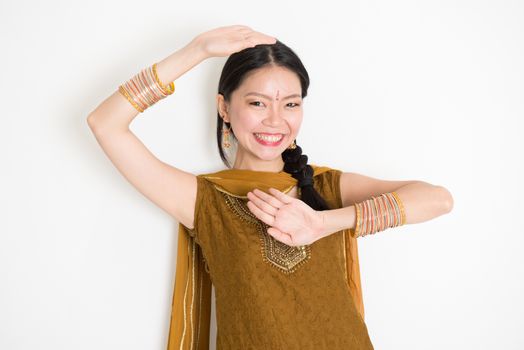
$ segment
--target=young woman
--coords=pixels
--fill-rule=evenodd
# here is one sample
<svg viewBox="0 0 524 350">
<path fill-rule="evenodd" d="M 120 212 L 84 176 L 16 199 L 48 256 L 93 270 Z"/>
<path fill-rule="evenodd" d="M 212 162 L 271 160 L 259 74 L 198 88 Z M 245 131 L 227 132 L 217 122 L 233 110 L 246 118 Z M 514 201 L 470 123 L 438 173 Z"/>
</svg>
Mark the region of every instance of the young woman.
<svg viewBox="0 0 524 350">
<path fill-rule="evenodd" d="M 168 349 L 208 349 L 211 285 L 216 287 L 217 349 L 374 349 L 365 323 L 358 261 L 357 238 L 398 226 L 426 221 L 449 212 L 453 204 L 452 196 L 445 188 L 420 181 L 385 181 L 324 166 L 311 165 L 296 142 L 303 116 L 302 103 L 307 94 L 309 79 L 306 69 L 293 51 L 275 38 L 240 25 L 219 28 L 200 34 L 184 47 L 156 64 L 146 68 L 124 83 L 89 115 L 88 123 L 100 145 L 117 168 L 140 192 L 179 221 L 178 256 Z M 155 103 L 173 93 L 176 79 L 206 58 L 228 56 L 220 78 L 217 97 L 217 139 L 220 156 L 228 168 L 214 173 L 195 175 L 164 163 L 155 157 L 128 128 L 136 116 Z M 232 167 L 225 152 L 233 144 L 237 147 Z"/>
</svg>

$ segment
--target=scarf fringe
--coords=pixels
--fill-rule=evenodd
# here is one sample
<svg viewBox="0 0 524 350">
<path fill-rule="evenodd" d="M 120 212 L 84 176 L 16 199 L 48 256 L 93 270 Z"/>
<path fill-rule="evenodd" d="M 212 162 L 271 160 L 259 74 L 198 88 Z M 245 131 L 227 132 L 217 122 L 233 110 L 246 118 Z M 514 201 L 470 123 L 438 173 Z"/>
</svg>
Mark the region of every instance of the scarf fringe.
<svg viewBox="0 0 524 350">
<path fill-rule="evenodd" d="M 179 224 L 177 265 L 173 297 L 171 319 L 168 343 L 168 350 L 209 350 L 209 345 L 212 282 L 210 276 L 205 267 L 205 261 L 200 247 L 194 238 L 189 233 L 186 227 Z"/>
</svg>

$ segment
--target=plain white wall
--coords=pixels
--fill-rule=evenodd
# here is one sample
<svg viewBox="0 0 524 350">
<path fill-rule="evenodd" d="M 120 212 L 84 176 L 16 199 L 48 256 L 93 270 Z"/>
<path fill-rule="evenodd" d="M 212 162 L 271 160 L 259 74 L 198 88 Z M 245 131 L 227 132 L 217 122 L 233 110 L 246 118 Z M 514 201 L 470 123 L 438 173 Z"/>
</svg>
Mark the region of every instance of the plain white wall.
<svg viewBox="0 0 524 350">
<path fill-rule="evenodd" d="M 0 93 L 2 116 L 1 134 L 0 349 L 165 349 L 174 279 L 178 223 L 128 184 L 99 147 L 86 122 L 87 114 L 135 73 L 179 49 L 199 33 L 222 25 L 244 24 L 277 37 L 298 52 L 311 76 L 311 87 L 305 101 L 304 121 L 298 140 L 311 162 L 383 179 L 398 180 L 418 179 L 449 188 L 455 199 L 452 213 L 418 225 L 409 225 L 358 239 L 367 324 L 375 349 L 523 349 L 523 321 L 523 229 L 520 220 L 523 210 L 523 185 L 524 7 L 522 2 L 490 0 L 314 2 L 269 0 L 261 2 L 230 1 L 210 2 L 150 1 L 54 1 L 13 1 L 0 3 L 1 74 Z M 135 118 L 131 129 L 159 159 L 195 174 L 223 169 L 215 144 L 215 96 L 224 57 L 207 60 L 176 81 L 176 93 Z M 213 318 L 212 345 L 217 331 Z"/>
</svg>

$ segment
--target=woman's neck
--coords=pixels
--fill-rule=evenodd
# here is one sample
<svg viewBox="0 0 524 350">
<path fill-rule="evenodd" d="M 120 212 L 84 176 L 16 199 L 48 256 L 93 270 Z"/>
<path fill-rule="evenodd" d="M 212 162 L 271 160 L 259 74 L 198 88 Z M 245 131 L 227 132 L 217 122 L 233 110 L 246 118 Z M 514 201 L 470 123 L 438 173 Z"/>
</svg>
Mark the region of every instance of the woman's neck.
<svg viewBox="0 0 524 350">
<path fill-rule="evenodd" d="M 268 161 L 264 161 L 252 162 L 246 161 L 242 162 L 237 158 L 233 166 L 233 169 L 244 170 L 258 171 L 269 172 L 273 172 L 275 173 L 283 171 L 284 162 L 281 158 L 276 160 Z"/>
</svg>

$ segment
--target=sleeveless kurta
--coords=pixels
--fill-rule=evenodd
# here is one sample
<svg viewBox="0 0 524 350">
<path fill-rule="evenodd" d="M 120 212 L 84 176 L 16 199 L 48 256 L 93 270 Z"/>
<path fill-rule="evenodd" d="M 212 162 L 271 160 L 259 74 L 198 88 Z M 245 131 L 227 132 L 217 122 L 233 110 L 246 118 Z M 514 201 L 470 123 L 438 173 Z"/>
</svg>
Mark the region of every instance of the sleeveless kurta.
<svg viewBox="0 0 524 350">
<path fill-rule="evenodd" d="M 252 214 L 247 206 L 247 198 L 233 194 L 198 174 L 195 209 L 194 228 L 188 231 L 200 248 L 215 291 L 217 333 L 216 350 L 240 349 L 244 350 L 257 349 L 303 349 L 328 350 L 373 349 L 366 325 L 351 296 L 346 278 L 345 251 L 343 231 L 339 231 L 306 246 L 290 247 L 276 240 L 266 232 L 268 226 Z M 339 181 L 341 171 L 333 169 L 315 176 L 314 186 L 331 208 L 341 208 Z"/>
</svg>

